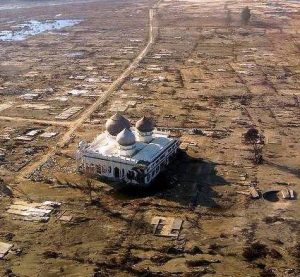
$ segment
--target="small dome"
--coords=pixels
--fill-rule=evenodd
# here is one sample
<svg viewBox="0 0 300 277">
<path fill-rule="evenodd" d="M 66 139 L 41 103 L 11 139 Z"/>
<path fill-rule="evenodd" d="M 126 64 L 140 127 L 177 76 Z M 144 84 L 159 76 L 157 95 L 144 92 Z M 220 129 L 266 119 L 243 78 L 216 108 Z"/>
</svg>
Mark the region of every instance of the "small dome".
<svg viewBox="0 0 300 277">
<path fill-rule="evenodd" d="M 134 145 L 136 141 L 135 136 L 132 131 L 128 129 L 125 129 L 119 133 L 116 138 L 116 142 L 117 141 L 119 145 L 124 146 L 129 146 Z"/>
<path fill-rule="evenodd" d="M 115 136 L 125 129 L 129 129 L 130 127 L 130 123 L 126 118 L 121 115 L 117 113 L 116 114 L 111 117 L 111 118 L 107 120 L 106 125 L 106 129 L 109 134 L 113 136 Z"/>
<path fill-rule="evenodd" d="M 144 116 L 145 117 L 143 117 L 135 123 L 137 124 L 135 125 L 137 130 L 143 133 L 148 132 L 152 132 L 154 128 L 154 124 L 152 120 L 151 119 Z"/>
</svg>

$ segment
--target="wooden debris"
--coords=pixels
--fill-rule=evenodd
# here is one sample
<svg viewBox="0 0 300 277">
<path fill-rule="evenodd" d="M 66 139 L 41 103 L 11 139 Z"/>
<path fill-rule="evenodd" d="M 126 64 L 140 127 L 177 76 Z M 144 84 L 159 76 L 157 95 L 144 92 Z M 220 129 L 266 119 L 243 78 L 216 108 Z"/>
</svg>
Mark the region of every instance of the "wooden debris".
<svg viewBox="0 0 300 277">
<path fill-rule="evenodd" d="M 48 201 L 41 203 L 28 203 L 24 201 L 18 200 L 11 205 L 7 211 L 8 214 L 11 214 L 17 216 L 16 219 L 19 219 L 27 221 L 46 222 L 49 220 L 50 216 L 54 209 L 60 206 L 60 203 L 56 202 Z"/>
<path fill-rule="evenodd" d="M 55 216 L 57 216 L 57 220 L 61 221 L 63 223 L 74 223 L 76 220 L 76 216 L 72 213 L 73 212 L 69 210 L 65 210 L 60 212 Z"/>
<path fill-rule="evenodd" d="M 251 187 L 250 186 L 249 190 L 251 197 L 251 198 L 256 199 L 260 198 L 260 194 L 259 193 L 256 189 L 257 188 Z"/>
<path fill-rule="evenodd" d="M 288 189 L 286 188 L 282 190 L 281 191 L 281 192 L 283 199 L 290 199 L 290 194 Z"/>
<path fill-rule="evenodd" d="M 73 216 L 69 215 L 62 215 L 59 219 L 60 221 L 67 222 L 71 222 L 73 220 Z"/>
<path fill-rule="evenodd" d="M 252 187 L 250 187 L 248 191 L 239 191 L 235 192 L 238 194 L 242 194 L 248 196 L 249 196 L 253 199 L 258 199 L 260 198 L 260 194 L 258 190 L 256 188 Z"/>
<path fill-rule="evenodd" d="M 237 194 L 240 194 L 250 196 L 250 192 L 246 191 L 236 191 Z"/>
<path fill-rule="evenodd" d="M 291 189 L 289 189 L 290 197 L 290 199 L 295 199 L 295 192 Z"/>
<path fill-rule="evenodd" d="M 59 202 L 49 201 L 45 201 L 41 204 L 44 206 L 49 206 L 55 208 L 57 208 L 61 206 L 61 203 Z"/>
<path fill-rule="evenodd" d="M 58 215 L 58 220 L 59 220 L 63 222 L 69 222 L 69 223 L 73 221 L 74 217 L 69 211 L 64 211 Z"/>
<path fill-rule="evenodd" d="M 288 188 L 286 188 L 280 191 L 283 199 L 295 199 L 295 194 L 293 190 Z"/>
<path fill-rule="evenodd" d="M 4 257 L 9 251 L 13 246 L 12 244 L 8 244 L 3 242 L 0 242 L 0 259 L 3 259 Z"/>
<path fill-rule="evenodd" d="M 75 106 L 76 107 L 72 107 L 65 110 L 60 114 L 55 117 L 55 119 L 65 120 L 71 117 L 83 109 L 83 107 L 79 107 Z"/>
<path fill-rule="evenodd" d="M 163 217 L 155 216 L 154 218 L 153 216 L 151 223 L 154 227 L 153 232 L 153 234 L 159 236 L 174 237 L 178 238 L 183 222 L 183 220 L 179 218 L 167 217 Z"/>
</svg>

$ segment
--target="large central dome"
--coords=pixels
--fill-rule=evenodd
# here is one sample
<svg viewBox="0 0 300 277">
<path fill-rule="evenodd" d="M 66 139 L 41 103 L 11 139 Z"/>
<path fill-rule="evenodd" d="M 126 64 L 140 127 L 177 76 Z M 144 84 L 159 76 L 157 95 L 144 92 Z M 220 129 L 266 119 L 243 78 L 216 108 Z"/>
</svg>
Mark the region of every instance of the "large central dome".
<svg viewBox="0 0 300 277">
<path fill-rule="evenodd" d="M 126 118 L 121 115 L 117 113 L 116 114 L 111 117 L 111 118 L 107 120 L 106 125 L 106 130 L 111 136 L 115 136 L 125 129 L 129 129 L 130 127 L 130 123 Z"/>
</svg>

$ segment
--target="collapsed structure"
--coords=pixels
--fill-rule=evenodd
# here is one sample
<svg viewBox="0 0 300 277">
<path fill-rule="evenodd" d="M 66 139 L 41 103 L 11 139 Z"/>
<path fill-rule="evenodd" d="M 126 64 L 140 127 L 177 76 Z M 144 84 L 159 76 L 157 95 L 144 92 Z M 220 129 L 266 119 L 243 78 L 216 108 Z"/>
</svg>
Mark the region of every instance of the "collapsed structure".
<svg viewBox="0 0 300 277">
<path fill-rule="evenodd" d="M 105 177 L 109 179 L 137 185 L 149 185 L 154 179 L 169 163 L 171 159 L 177 152 L 179 145 L 179 139 L 170 137 L 168 133 L 155 130 L 153 122 L 150 118 L 144 117 L 135 123 L 135 127 L 131 127 L 130 122 L 120 114 L 116 114 L 106 121 L 106 130 L 95 138 L 91 144 L 81 140 L 78 146 L 77 155 L 77 165 L 79 170 L 89 175 L 100 177 Z"/>
</svg>

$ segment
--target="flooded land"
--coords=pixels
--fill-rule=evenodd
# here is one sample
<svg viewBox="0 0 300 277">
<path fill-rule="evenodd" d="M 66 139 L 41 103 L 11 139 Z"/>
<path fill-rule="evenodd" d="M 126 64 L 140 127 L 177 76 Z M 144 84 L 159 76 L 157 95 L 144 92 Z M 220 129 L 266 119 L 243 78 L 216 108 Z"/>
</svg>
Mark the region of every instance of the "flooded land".
<svg viewBox="0 0 300 277">
<path fill-rule="evenodd" d="M 0 5 L 0 276 L 77 276 L 231 276 L 300 277 L 300 212 L 299 208 L 300 176 L 300 2 L 296 0 L 213 0 L 88 0 L 34 0 L 1 0 Z M 150 187 L 133 187 L 78 172 L 76 151 L 81 141 L 91 142 L 106 129 L 106 120 L 116 113 L 124 115 L 133 126 L 144 115 L 155 120 L 156 128 L 180 139 L 180 149 L 165 171 L 161 172 Z M 247 10 L 240 16 L 247 5 L 252 15 L 247 20 Z"/>
<path fill-rule="evenodd" d="M 0 34 L 0 40 L 3 41 L 21 41 L 36 35 L 54 30 L 59 30 L 64 28 L 73 26 L 81 22 L 79 21 L 81 20 L 67 20 L 61 19 L 63 20 L 43 21 L 45 22 L 39 21 L 31 20 L 22 24 L 16 25 L 17 26 L 12 26 L 11 30 L 1 31 Z"/>
</svg>

